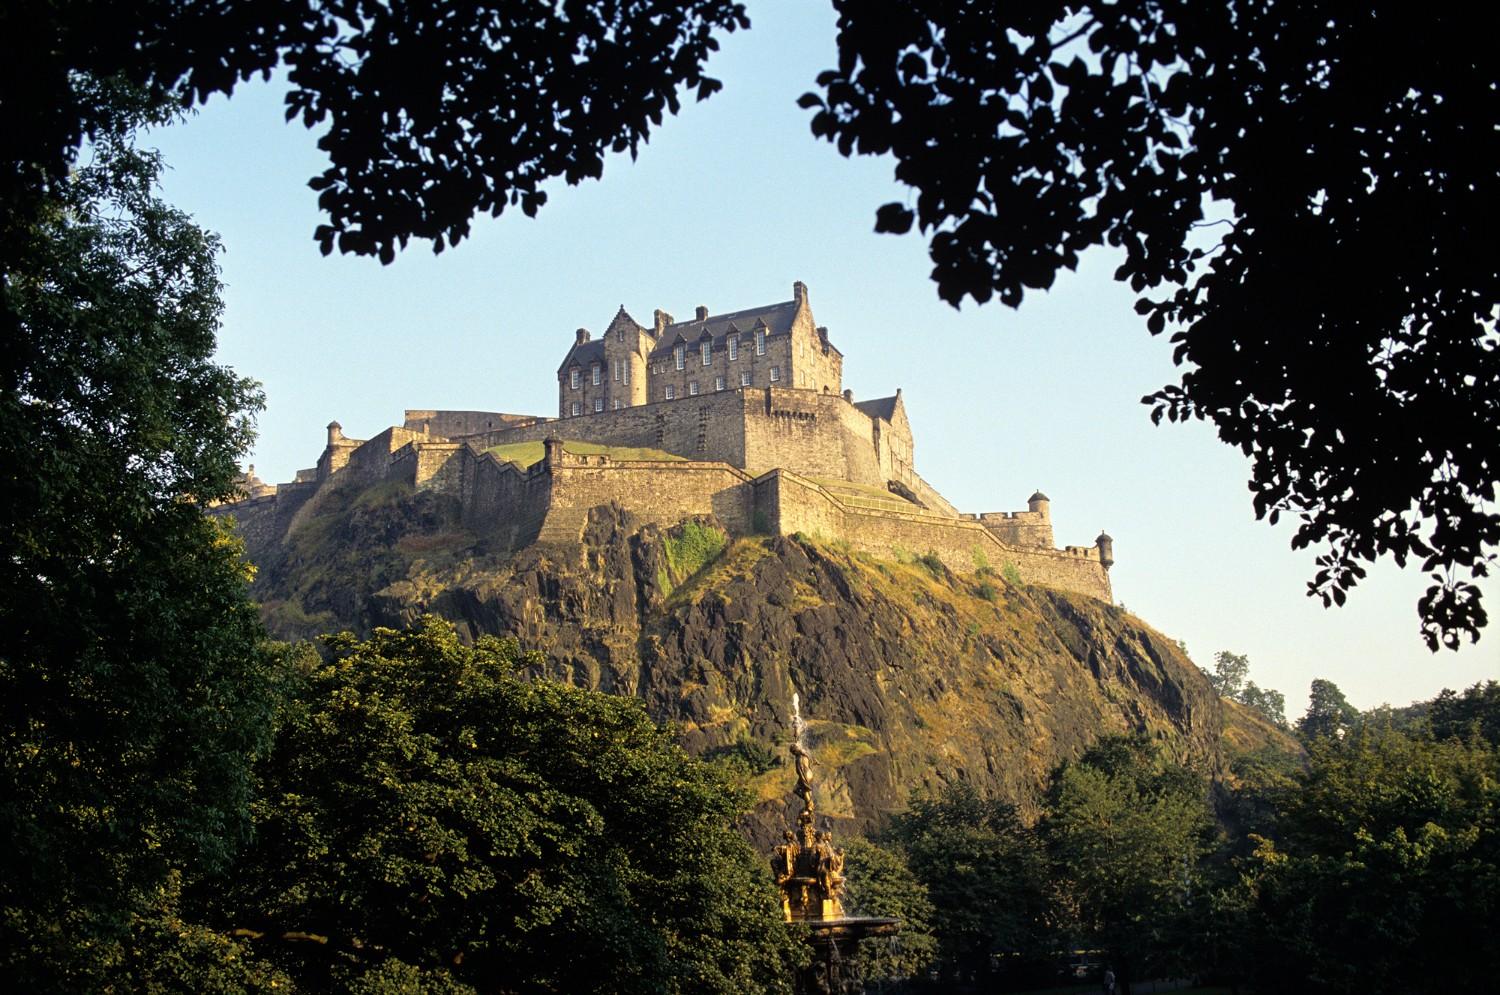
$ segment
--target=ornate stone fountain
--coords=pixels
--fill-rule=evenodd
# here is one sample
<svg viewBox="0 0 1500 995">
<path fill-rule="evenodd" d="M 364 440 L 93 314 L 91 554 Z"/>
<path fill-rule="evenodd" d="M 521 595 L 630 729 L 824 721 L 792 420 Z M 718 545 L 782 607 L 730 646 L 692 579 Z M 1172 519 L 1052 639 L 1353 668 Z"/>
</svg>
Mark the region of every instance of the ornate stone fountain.
<svg viewBox="0 0 1500 995">
<path fill-rule="evenodd" d="M 798 780 L 795 792 L 803 800 L 797 830 L 786 829 L 783 842 L 773 852 L 772 865 L 781 893 L 784 918 L 805 925 L 814 956 L 810 965 L 799 972 L 794 984 L 797 995 L 863 995 L 864 988 L 859 966 L 859 943 L 864 938 L 894 935 L 901 926 L 897 918 L 846 916 L 842 905 L 844 852 L 832 844 L 830 832 L 816 830 L 810 755 L 801 741 L 802 725 L 799 714 L 795 716 L 799 740 L 792 745 Z"/>
</svg>

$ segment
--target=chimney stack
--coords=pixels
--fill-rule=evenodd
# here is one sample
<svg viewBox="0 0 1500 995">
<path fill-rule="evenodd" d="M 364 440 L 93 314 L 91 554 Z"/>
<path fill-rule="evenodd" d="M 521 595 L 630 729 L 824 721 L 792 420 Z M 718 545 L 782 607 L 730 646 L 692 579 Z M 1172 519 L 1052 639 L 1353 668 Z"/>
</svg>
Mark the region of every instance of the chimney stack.
<svg viewBox="0 0 1500 995">
<path fill-rule="evenodd" d="M 585 328 L 578 328 L 576 331 L 576 344 L 581 345 L 589 341 L 591 337 L 591 333 Z"/>
<path fill-rule="evenodd" d="M 709 314 L 709 309 L 703 305 L 699 305 L 696 309 L 696 319 L 698 322 L 702 322 L 706 320 Z"/>
</svg>

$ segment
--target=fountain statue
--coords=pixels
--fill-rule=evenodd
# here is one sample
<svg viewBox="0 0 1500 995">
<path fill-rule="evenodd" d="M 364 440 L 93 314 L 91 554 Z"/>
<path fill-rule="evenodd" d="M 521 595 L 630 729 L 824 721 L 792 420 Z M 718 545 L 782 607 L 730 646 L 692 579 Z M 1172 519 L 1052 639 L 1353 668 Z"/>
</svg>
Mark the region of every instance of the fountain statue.
<svg viewBox="0 0 1500 995">
<path fill-rule="evenodd" d="M 894 935 L 901 927 L 898 919 L 846 915 L 843 906 L 844 887 L 844 852 L 833 845 L 829 830 L 816 830 L 811 757 L 803 741 L 803 726 L 795 693 L 792 697 L 797 738 L 791 746 L 797 777 L 795 792 L 802 801 L 795 832 L 787 828 L 770 861 L 781 895 L 784 918 L 806 925 L 814 956 L 811 964 L 800 972 L 794 983 L 797 995 L 862 995 L 864 990 L 858 964 L 859 941 L 869 937 Z"/>
</svg>

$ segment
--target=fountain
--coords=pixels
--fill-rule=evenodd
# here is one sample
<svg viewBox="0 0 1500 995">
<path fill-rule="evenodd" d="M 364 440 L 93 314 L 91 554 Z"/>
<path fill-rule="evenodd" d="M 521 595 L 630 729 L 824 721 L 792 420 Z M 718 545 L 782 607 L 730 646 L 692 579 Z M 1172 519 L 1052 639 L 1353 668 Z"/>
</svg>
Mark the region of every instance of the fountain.
<svg viewBox="0 0 1500 995">
<path fill-rule="evenodd" d="M 899 919 L 845 915 L 842 903 L 845 882 L 843 850 L 833 846 L 830 832 L 816 830 L 810 755 L 804 741 L 805 725 L 800 714 L 798 694 L 792 696 L 794 730 L 797 736 L 791 747 L 797 775 L 796 794 L 803 800 L 796 831 L 785 830 L 783 843 L 775 848 L 771 862 L 782 897 L 782 909 L 785 920 L 804 924 L 813 953 L 812 964 L 798 972 L 794 985 L 797 995 L 862 995 L 864 988 L 859 969 L 859 942 L 864 938 L 893 935 L 901 928 Z"/>
</svg>

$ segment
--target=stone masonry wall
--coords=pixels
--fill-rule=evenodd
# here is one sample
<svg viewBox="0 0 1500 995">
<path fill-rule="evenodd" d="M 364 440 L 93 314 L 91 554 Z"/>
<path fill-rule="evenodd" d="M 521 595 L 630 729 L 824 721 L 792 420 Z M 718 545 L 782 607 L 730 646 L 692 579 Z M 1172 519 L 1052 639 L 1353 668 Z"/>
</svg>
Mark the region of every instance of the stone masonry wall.
<svg viewBox="0 0 1500 995">
<path fill-rule="evenodd" d="M 697 515 L 713 514 L 734 534 L 748 534 L 754 530 L 754 491 L 748 474 L 718 462 L 653 462 L 615 461 L 603 456 L 578 456 L 564 453 L 552 472 L 552 506 L 583 510 L 615 502 L 648 522 L 666 525 Z"/>
<path fill-rule="evenodd" d="M 402 428 L 445 438 L 468 436 L 520 424 L 527 424 L 537 421 L 536 416 L 496 412 L 417 409 L 406 409 Z"/>
<path fill-rule="evenodd" d="M 922 514 L 847 507 L 819 485 L 792 472 L 776 471 L 756 483 L 761 509 L 769 517 L 773 511 L 772 528 L 781 533 L 801 532 L 830 539 L 843 539 L 857 550 L 885 558 L 901 551 L 916 555 L 934 553 L 954 573 L 972 573 L 981 563 L 999 571 L 1013 565 L 1023 582 L 1061 588 L 1108 601 L 1113 600 L 1107 572 L 1093 547 L 1072 547 L 1062 550 L 1008 546 L 977 522 Z"/>
</svg>

